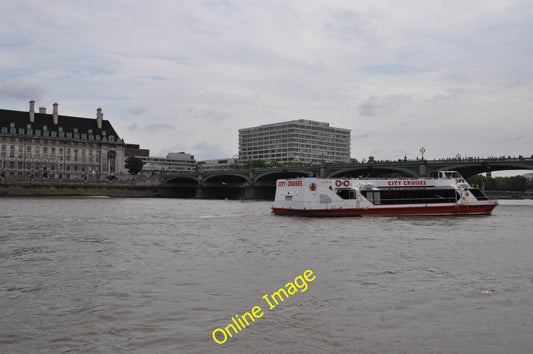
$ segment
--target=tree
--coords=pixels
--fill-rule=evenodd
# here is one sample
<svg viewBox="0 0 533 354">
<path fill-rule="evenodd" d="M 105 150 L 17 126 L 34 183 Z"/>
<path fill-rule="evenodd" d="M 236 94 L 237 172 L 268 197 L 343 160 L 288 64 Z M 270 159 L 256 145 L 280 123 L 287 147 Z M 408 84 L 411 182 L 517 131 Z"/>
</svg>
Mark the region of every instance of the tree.
<svg viewBox="0 0 533 354">
<path fill-rule="evenodd" d="M 480 188 L 484 186 L 486 190 L 511 191 L 524 191 L 528 188 L 528 184 L 527 180 L 524 176 L 504 177 L 494 177 L 496 178 L 481 176 L 483 175 L 475 175 L 467 179 L 470 185 L 475 186 L 479 186 Z"/>
<path fill-rule="evenodd" d="M 125 167 L 127 168 L 129 173 L 133 175 L 136 175 L 142 170 L 144 163 L 142 160 L 136 157 L 132 156 L 131 156 L 126 159 L 125 163 Z"/>
</svg>

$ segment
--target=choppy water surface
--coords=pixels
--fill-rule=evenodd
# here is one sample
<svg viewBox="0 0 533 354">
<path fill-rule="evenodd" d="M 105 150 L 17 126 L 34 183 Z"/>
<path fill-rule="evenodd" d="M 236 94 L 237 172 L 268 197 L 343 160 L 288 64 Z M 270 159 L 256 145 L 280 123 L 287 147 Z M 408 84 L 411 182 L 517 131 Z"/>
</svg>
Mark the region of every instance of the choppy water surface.
<svg viewBox="0 0 533 354">
<path fill-rule="evenodd" d="M 386 353 L 530 353 L 533 346 L 533 205 L 530 201 L 502 202 L 490 217 L 308 218 L 272 216 L 269 202 L 217 201 L 166 199 L 0 199 L 0 352 L 33 352 L 246 353 Z M 270 312 L 263 296 L 274 292 L 309 268 L 317 276 L 305 292 L 296 292 Z M 255 306 L 260 306 L 265 314 L 222 345 L 213 342 L 212 331 L 232 323 L 230 317 L 250 311 Z"/>
</svg>

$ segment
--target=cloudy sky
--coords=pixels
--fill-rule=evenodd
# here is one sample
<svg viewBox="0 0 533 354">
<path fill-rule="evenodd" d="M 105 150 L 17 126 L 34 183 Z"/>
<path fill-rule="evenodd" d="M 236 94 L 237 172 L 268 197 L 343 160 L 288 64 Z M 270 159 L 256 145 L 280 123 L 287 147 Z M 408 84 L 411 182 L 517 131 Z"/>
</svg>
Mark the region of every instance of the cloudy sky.
<svg viewBox="0 0 533 354">
<path fill-rule="evenodd" d="M 27 111 L 30 98 L 51 111 L 53 102 L 59 102 L 59 114 L 95 118 L 98 106 L 126 142 L 140 144 L 155 156 L 165 156 L 170 151 L 186 151 L 201 159 L 230 157 L 238 153 L 238 128 L 301 118 L 328 122 L 333 126 L 351 129 L 352 139 L 351 155 L 358 160 L 372 155 L 379 159 L 417 158 L 423 145 L 426 158 L 469 156 L 532 155 L 533 148 L 533 6 L 531 1 L 499 0 L 462 1 L 298 0 L 207 0 L 111 0 L 72 1 L 3 0 L 0 15 L 0 108 Z"/>
</svg>

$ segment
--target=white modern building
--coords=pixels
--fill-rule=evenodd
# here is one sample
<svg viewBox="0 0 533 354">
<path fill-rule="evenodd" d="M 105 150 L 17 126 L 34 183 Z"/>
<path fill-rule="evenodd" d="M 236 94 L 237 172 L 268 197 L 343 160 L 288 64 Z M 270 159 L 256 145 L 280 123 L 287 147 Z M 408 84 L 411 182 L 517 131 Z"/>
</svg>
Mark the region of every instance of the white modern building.
<svg viewBox="0 0 533 354">
<path fill-rule="evenodd" d="M 350 137 L 351 131 L 347 129 L 331 127 L 329 123 L 301 119 L 240 129 L 239 130 L 239 162 L 245 162 L 255 160 L 262 160 L 268 163 L 275 162 L 288 162 L 319 163 L 335 161 L 350 161 Z"/>
<path fill-rule="evenodd" d="M 196 172 L 196 162 L 193 155 L 183 152 L 178 152 L 176 153 L 168 153 L 166 157 L 135 156 L 144 162 L 143 168 L 141 173 L 145 175 L 160 173 L 171 173 Z"/>
<path fill-rule="evenodd" d="M 222 171 L 239 168 L 239 162 L 237 158 L 227 158 L 225 159 L 216 159 L 200 161 L 197 162 L 198 171 L 204 172 L 217 171 Z"/>
</svg>

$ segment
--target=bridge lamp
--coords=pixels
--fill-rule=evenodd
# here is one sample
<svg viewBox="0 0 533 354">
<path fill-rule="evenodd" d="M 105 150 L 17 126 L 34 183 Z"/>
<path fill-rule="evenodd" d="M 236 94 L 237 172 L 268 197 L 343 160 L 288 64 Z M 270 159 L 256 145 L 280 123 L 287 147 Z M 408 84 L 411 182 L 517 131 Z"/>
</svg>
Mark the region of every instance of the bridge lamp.
<svg viewBox="0 0 533 354">
<path fill-rule="evenodd" d="M 424 156 L 423 156 L 426 150 L 425 151 L 424 147 L 420 147 L 422 148 L 419 150 L 421 153 L 421 159 L 424 160 Z"/>
</svg>

